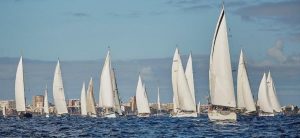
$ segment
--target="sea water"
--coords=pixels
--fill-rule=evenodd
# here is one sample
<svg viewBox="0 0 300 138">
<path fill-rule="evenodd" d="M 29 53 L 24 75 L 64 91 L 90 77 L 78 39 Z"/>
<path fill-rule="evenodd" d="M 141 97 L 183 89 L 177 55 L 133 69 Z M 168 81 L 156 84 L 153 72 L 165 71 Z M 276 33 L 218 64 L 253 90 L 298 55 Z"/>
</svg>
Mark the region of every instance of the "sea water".
<svg viewBox="0 0 300 138">
<path fill-rule="evenodd" d="M 0 137 L 203 137 L 280 137 L 295 137 L 300 136 L 300 116 L 287 116 L 265 117 L 239 117 L 237 122 L 211 122 L 206 115 L 195 118 L 171 118 L 167 116 L 155 116 L 147 118 L 130 117 L 110 118 L 93 118 L 76 116 L 64 117 L 52 117 L 48 118 L 44 117 L 35 117 L 28 119 L 20 119 L 12 117 L 6 118 L 0 118 Z"/>
</svg>

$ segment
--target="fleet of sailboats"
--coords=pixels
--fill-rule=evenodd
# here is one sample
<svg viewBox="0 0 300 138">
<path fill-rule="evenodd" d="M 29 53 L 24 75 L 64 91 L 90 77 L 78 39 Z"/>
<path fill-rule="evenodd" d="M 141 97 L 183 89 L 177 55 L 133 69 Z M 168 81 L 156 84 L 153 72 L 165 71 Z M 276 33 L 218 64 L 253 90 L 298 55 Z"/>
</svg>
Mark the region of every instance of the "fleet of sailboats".
<svg viewBox="0 0 300 138">
<path fill-rule="evenodd" d="M 209 89 L 210 91 L 208 115 L 209 119 L 213 121 L 222 121 L 224 120 L 237 121 L 237 113 L 245 115 L 274 116 L 281 113 L 282 111 L 277 95 L 274 82 L 270 72 L 264 73 L 259 86 L 257 101 L 255 104 L 252 93 L 251 86 L 249 81 L 247 68 L 243 51 L 241 49 L 239 60 L 237 78 L 237 102 L 235 97 L 229 46 L 227 27 L 224 5 L 223 4 L 214 33 L 209 61 Z M 100 77 L 99 104 L 97 108 L 94 96 L 94 86 L 92 76 L 87 89 L 83 82 L 80 99 L 80 110 L 82 116 L 96 117 L 101 116 L 109 118 L 114 118 L 123 115 L 116 78 L 115 71 L 112 66 L 111 59 L 110 50 L 108 50 Z M 184 69 L 178 48 L 176 48 L 174 53 L 171 72 L 172 78 L 173 100 L 173 111 L 170 117 L 197 117 L 201 112 L 200 103 L 196 103 L 192 53 L 189 54 L 185 70 Z M 66 103 L 60 62 L 58 59 L 54 74 L 53 85 L 53 98 L 55 106 L 56 116 L 68 115 L 68 109 Z M 15 92 L 16 110 L 19 117 L 31 117 L 32 115 L 26 112 L 25 89 L 24 78 L 23 59 L 21 55 L 17 69 L 15 83 Z M 149 117 L 151 114 L 146 87 L 140 75 L 139 74 L 136 90 L 136 104 L 138 117 Z M 46 86 L 44 94 L 44 102 L 43 111 L 46 117 L 49 117 L 49 112 L 48 91 Z M 158 86 L 157 91 L 157 116 L 161 113 L 160 89 Z M 2 106 L 2 110 L 3 116 L 6 116 L 6 106 Z M 99 106 L 101 109 L 101 114 L 96 110 Z"/>
</svg>

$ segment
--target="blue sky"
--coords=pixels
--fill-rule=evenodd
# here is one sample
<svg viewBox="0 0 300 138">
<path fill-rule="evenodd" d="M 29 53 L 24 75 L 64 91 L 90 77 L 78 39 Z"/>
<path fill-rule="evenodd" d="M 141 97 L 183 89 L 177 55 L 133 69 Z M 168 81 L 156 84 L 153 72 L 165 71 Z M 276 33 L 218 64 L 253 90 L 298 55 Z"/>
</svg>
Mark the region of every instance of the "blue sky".
<svg viewBox="0 0 300 138">
<path fill-rule="evenodd" d="M 191 51 L 196 54 L 209 54 L 212 37 L 221 7 L 221 1 L 191 0 L 153 0 L 149 1 L 129 0 L 124 0 L 120 1 L 114 0 L 91 0 L 87 1 L 81 0 L 14 0 L 9 1 L 0 1 L 0 57 L 18 57 L 22 49 L 24 56 L 32 59 L 49 60 L 54 60 L 58 57 L 65 60 L 89 60 L 98 59 L 104 56 L 109 45 L 113 51 L 115 59 L 155 58 L 168 56 L 173 54 L 173 50 L 176 45 L 184 52 Z M 286 55 L 292 55 L 299 54 L 300 30 L 299 20 L 300 2 L 296 0 L 268 0 L 261 1 L 259 0 L 248 1 L 232 0 L 226 0 L 225 3 L 227 14 L 227 20 L 230 31 L 230 47 L 233 55 L 238 55 L 240 48 L 244 48 L 249 54 L 249 58 L 261 61 L 267 57 L 266 53 L 267 49 L 271 48 L 278 40 L 284 42 L 284 51 Z"/>
<path fill-rule="evenodd" d="M 175 47 L 179 47 L 181 54 L 186 56 L 191 50 L 198 58 L 194 65 L 197 80 L 198 99 L 204 100 L 208 87 L 207 79 L 208 59 L 210 51 L 212 38 L 220 10 L 222 1 L 212 0 L 150 0 L 144 1 L 134 0 L 19 0 L 2 0 L 0 4 L 0 57 L 20 57 L 21 50 L 25 58 L 29 59 L 47 61 L 56 61 L 58 56 L 63 61 L 70 61 L 68 65 L 62 65 L 62 69 L 65 73 L 66 92 L 69 98 L 78 98 L 81 88 L 82 81 L 88 81 L 90 76 L 98 78 L 102 65 L 102 58 L 106 56 L 107 46 L 111 47 L 113 61 L 116 66 L 122 92 L 121 96 L 126 100 L 134 94 L 138 71 L 144 72 L 145 81 L 149 83 L 150 101 L 154 101 L 157 83 L 164 84 L 166 95 L 162 98 L 164 102 L 170 102 L 171 93 L 170 74 L 168 61 L 173 55 Z M 262 72 L 270 69 L 274 72 L 272 75 L 278 87 L 278 92 L 281 96 L 280 100 L 285 104 L 292 103 L 300 105 L 300 90 L 298 86 L 300 82 L 300 4 L 300 0 L 225 0 L 225 7 L 229 32 L 231 57 L 233 61 L 233 68 L 238 59 L 240 49 L 243 48 L 249 65 L 249 72 L 254 91 L 256 93 Z M 30 97 L 36 94 L 42 94 L 43 87 L 46 83 L 51 86 L 55 62 L 27 63 L 24 59 L 25 73 L 27 89 L 31 89 L 31 93 L 26 96 Z M 14 78 L 17 60 L 9 60 L 8 63 L 0 61 L 0 94 L 4 95 L 3 99 L 13 99 L 13 90 Z M 83 63 L 71 62 L 71 61 L 87 61 Z M 88 69 L 80 68 L 87 64 Z M 72 67 L 78 67 L 77 71 Z"/>
</svg>

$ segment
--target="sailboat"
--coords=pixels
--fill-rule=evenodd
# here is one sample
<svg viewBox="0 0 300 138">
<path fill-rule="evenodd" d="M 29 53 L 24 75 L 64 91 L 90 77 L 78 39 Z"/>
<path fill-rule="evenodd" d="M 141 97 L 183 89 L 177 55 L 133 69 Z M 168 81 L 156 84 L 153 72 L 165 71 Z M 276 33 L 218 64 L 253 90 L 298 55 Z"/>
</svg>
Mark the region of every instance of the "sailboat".
<svg viewBox="0 0 300 138">
<path fill-rule="evenodd" d="M 26 112 L 25 103 L 25 98 L 24 94 L 25 88 L 24 81 L 23 60 L 21 55 L 19 62 L 16 73 L 15 88 L 15 94 L 16 108 L 18 115 L 18 117 L 22 118 L 24 117 L 28 118 L 33 116 L 31 115 L 33 114 Z"/>
<path fill-rule="evenodd" d="M 81 115 L 83 116 L 87 116 L 87 104 L 86 91 L 85 84 L 84 82 L 82 87 L 81 94 L 81 105 L 80 103 L 81 109 Z"/>
<path fill-rule="evenodd" d="M 86 99 L 87 97 L 86 103 L 87 107 L 86 111 L 87 109 L 87 115 L 91 117 L 97 117 L 96 109 L 95 104 L 94 96 L 93 87 L 93 80 L 91 77 L 89 84 L 87 92 L 87 96 Z"/>
<path fill-rule="evenodd" d="M 210 58 L 209 74 L 209 78 L 210 98 L 211 106 L 208 112 L 209 119 L 213 121 L 218 121 L 227 120 L 234 121 L 238 118 L 234 111 L 236 107 L 236 103 L 235 99 L 233 82 L 231 64 L 229 48 L 227 30 L 226 20 L 224 8 L 224 4 L 223 6 L 216 26 L 214 37 L 212 43 Z"/>
<path fill-rule="evenodd" d="M 105 61 L 102 71 L 100 79 L 100 88 L 99 101 L 99 105 L 102 106 L 103 110 L 103 113 L 104 117 L 113 118 L 118 117 L 116 116 L 122 115 L 121 109 L 120 107 L 120 103 L 118 91 L 116 83 L 115 74 L 113 69 L 111 65 L 110 52 L 109 50 L 108 52 Z"/>
<path fill-rule="evenodd" d="M 261 81 L 259 87 L 258 96 L 257 105 L 259 109 L 259 116 L 274 116 L 272 104 L 271 103 L 269 94 L 268 89 L 267 83 L 266 74 L 264 73 Z"/>
<path fill-rule="evenodd" d="M 150 113 L 150 109 L 147 95 L 145 85 L 142 81 L 140 74 L 139 76 L 136 92 L 136 102 L 138 115 L 136 116 L 141 117 L 149 117 L 151 112 Z"/>
<path fill-rule="evenodd" d="M 241 113 L 244 114 L 248 115 L 252 114 L 252 115 L 256 113 L 256 109 L 255 104 L 251 90 L 247 72 L 245 63 L 243 51 L 241 50 L 239 62 L 238 68 L 237 83 L 237 106 Z"/>
<path fill-rule="evenodd" d="M 43 106 L 44 112 L 46 117 L 49 117 L 49 111 L 48 98 L 48 93 L 47 95 L 48 91 L 47 93 L 47 88 L 46 86 L 44 97 L 44 108 Z"/>
<path fill-rule="evenodd" d="M 197 107 L 197 113 L 200 114 L 201 114 L 201 105 L 199 100 Z"/>
<path fill-rule="evenodd" d="M 62 74 L 60 66 L 60 62 L 58 59 L 56 67 L 54 74 L 53 87 L 53 97 L 56 110 L 56 115 L 59 116 L 63 116 L 68 115 L 67 105 L 66 104 L 64 90 L 62 76 Z"/>
<path fill-rule="evenodd" d="M 197 117 L 196 106 L 194 95 L 194 91 L 192 63 L 191 54 L 189 57 L 188 64 L 187 62 L 186 72 L 184 72 L 179 52 L 177 48 L 176 48 L 173 59 L 172 70 L 172 76 L 173 96 L 173 114 L 170 115 L 173 117 Z"/>
<path fill-rule="evenodd" d="M 282 112 L 281 107 L 279 101 L 277 97 L 277 95 L 274 82 L 273 81 L 270 70 L 268 73 L 267 82 L 268 89 L 270 102 L 273 108 L 274 113 L 275 115 L 280 113 Z"/>
<path fill-rule="evenodd" d="M 8 116 L 6 114 L 6 106 L 3 106 L 2 109 L 2 113 L 3 117 L 4 117 Z"/>
<path fill-rule="evenodd" d="M 161 108 L 160 97 L 160 89 L 159 86 L 157 90 L 158 90 L 157 101 L 157 114 L 158 116 L 161 112 Z"/>
</svg>

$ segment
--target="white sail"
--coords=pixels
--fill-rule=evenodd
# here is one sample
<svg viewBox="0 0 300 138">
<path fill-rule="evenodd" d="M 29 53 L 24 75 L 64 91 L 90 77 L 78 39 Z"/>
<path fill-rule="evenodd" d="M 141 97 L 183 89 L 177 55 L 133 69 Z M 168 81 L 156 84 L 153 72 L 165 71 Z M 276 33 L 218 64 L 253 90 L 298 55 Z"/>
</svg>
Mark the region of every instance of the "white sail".
<svg viewBox="0 0 300 138">
<path fill-rule="evenodd" d="M 158 91 L 157 104 L 157 110 L 160 111 L 161 109 L 160 96 L 160 88 L 158 86 Z"/>
<path fill-rule="evenodd" d="M 6 106 L 3 106 L 2 108 L 2 112 L 3 116 L 6 116 Z"/>
<path fill-rule="evenodd" d="M 59 115 L 68 113 L 67 107 L 66 104 L 64 90 L 62 76 L 60 65 L 60 64 L 59 60 L 58 60 L 55 71 L 54 75 L 53 86 L 53 95 L 55 107 L 57 111 L 58 116 Z"/>
<path fill-rule="evenodd" d="M 99 104 L 100 104 L 105 108 L 113 108 L 115 107 L 113 94 L 114 92 L 113 93 L 111 74 L 111 64 L 110 55 L 110 51 L 108 51 L 103 68 L 100 79 L 100 89 Z"/>
<path fill-rule="evenodd" d="M 177 74 L 178 70 L 178 64 L 179 52 L 177 48 L 176 49 L 173 57 L 172 70 L 172 80 L 173 96 L 173 111 L 176 112 L 177 112 L 178 107 L 179 109 L 178 94 L 178 87 L 177 83 L 178 73 Z"/>
<path fill-rule="evenodd" d="M 48 96 L 47 92 L 48 93 L 47 88 L 46 87 L 44 97 L 44 108 L 43 106 L 44 110 L 44 112 L 47 116 L 49 113 L 49 109 Z"/>
<path fill-rule="evenodd" d="M 190 90 L 193 100 L 195 106 L 196 106 L 195 95 L 194 81 L 193 72 L 192 58 L 192 54 L 190 53 L 187 64 L 186 68 L 185 73 L 187 80 Z"/>
<path fill-rule="evenodd" d="M 114 93 L 113 92 L 114 99 L 115 107 L 114 107 L 116 112 L 120 115 L 122 115 L 122 112 L 120 102 L 119 93 L 118 91 L 116 79 L 114 69 L 111 69 L 111 76 L 112 82 L 112 86 Z"/>
<path fill-rule="evenodd" d="M 184 72 L 184 71 L 181 60 L 179 53 L 178 54 L 178 63 L 177 80 L 177 86 L 178 98 L 179 106 L 180 110 L 185 111 L 195 111 L 196 113 L 196 106 L 192 97 L 186 76 Z"/>
<path fill-rule="evenodd" d="M 260 84 L 258 94 L 258 99 L 257 104 L 259 107 L 261 111 L 268 113 L 273 113 L 273 109 L 269 99 L 268 89 L 267 84 L 266 75 L 264 72 L 263 77 Z"/>
<path fill-rule="evenodd" d="M 279 101 L 277 97 L 277 95 L 274 83 L 272 78 L 271 75 L 270 71 L 269 71 L 267 79 L 267 83 L 269 95 L 269 98 L 274 111 L 277 112 L 281 112 L 281 107 Z"/>
<path fill-rule="evenodd" d="M 89 84 L 87 92 L 87 101 L 86 99 L 87 105 L 87 113 L 92 115 L 96 115 L 96 111 L 95 104 L 93 88 L 93 80 L 91 77 Z"/>
<path fill-rule="evenodd" d="M 236 107 L 236 106 L 233 83 L 231 64 L 229 48 L 227 30 L 226 19 L 224 9 L 224 7 L 223 7 L 216 27 L 212 45 L 210 57 L 209 78 L 210 94 L 211 102 L 213 105 L 217 105 L 231 107 Z"/>
<path fill-rule="evenodd" d="M 148 98 L 146 92 L 145 86 L 142 81 L 140 75 L 139 78 L 136 91 L 136 98 L 137 110 L 139 114 L 147 113 L 150 114 L 150 109 L 148 101 Z"/>
<path fill-rule="evenodd" d="M 19 62 L 16 73 L 15 88 L 15 97 L 16 105 L 16 109 L 18 112 L 25 111 L 25 102 L 24 89 L 25 91 L 24 82 L 23 66 L 23 62 L 22 57 L 21 55 Z"/>
<path fill-rule="evenodd" d="M 242 50 L 241 51 L 238 68 L 237 83 L 237 107 L 241 109 L 246 109 L 248 113 L 249 112 L 256 111 L 256 109 L 252 94 L 250 86 L 247 72 L 245 63 L 244 56 Z"/>
<path fill-rule="evenodd" d="M 86 99 L 87 101 L 86 95 L 86 91 L 85 84 L 84 82 L 82 87 L 81 94 L 81 115 L 86 116 L 87 114 L 87 102 Z"/>
<path fill-rule="evenodd" d="M 201 111 L 201 105 L 199 100 L 197 108 L 197 111 L 200 115 Z"/>
</svg>

